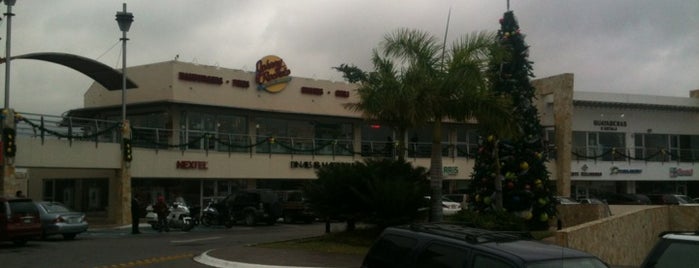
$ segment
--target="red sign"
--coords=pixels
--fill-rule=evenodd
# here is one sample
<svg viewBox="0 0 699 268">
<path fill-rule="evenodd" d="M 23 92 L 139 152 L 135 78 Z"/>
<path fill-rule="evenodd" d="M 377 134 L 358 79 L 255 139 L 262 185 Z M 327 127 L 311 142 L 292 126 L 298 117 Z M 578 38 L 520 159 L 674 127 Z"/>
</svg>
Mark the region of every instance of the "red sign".
<svg viewBox="0 0 699 268">
<path fill-rule="evenodd" d="M 198 169 L 203 170 L 208 169 L 207 164 L 209 164 L 205 161 L 177 161 L 176 164 L 176 168 L 179 169 Z"/>
</svg>

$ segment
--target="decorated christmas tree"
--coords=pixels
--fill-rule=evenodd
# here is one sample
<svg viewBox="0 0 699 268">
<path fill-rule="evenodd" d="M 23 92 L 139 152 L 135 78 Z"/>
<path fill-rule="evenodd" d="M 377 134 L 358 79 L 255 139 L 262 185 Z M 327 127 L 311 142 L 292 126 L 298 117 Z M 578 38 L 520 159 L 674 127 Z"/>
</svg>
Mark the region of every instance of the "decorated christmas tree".
<svg viewBox="0 0 699 268">
<path fill-rule="evenodd" d="M 507 51 L 504 62 L 490 64 L 489 76 L 495 92 L 511 96 L 514 107 L 514 114 L 521 136 L 507 139 L 500 138 L 493 134 L 483 133 L 475 162 L 471 188 L 474 192 L 474 208 L 480 211 L 489 211 L 499 209 L 499 203 L 505 211 L 512 212 L 524 218 L 530 229 L 546 229 L 549 225 L 549 219 L 556 214 L 554 195 L 555 187 L 549 179 L 549 173 L 545 165 L 547 159 L 543 137 L 544 131 L 540 123 L 537 110 L 533 103 L 536 91 L 529 81 L 532 76 L 532 62 L 528 60 L 528 47 L 512 11 L 507 11 L 500 21 L 501 27 L 497 35 L 500 45 Z M 496 194 L 500 188 L 502 193 L 500 202 Z"/>
</svg>

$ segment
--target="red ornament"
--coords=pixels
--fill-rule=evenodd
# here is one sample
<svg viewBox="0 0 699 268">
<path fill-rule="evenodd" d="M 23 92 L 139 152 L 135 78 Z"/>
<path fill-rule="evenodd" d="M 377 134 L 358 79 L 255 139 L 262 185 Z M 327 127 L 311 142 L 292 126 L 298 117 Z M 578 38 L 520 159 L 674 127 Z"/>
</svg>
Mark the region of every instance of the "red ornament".
<svg viewBox="0 0 699 268">
<path fill-rule="evenodd" d="M 504 21 L 504 20 L 502 17 L 500 20 L 499 18 L 499 22 L 501 25 Z"/>
</svg>

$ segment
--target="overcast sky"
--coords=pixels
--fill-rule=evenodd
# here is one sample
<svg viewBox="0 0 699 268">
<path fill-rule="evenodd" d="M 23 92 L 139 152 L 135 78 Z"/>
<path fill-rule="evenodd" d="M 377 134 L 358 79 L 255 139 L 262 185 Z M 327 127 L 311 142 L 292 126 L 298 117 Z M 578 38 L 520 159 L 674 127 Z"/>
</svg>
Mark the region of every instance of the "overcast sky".
<svg viewBox="0 0 699 268">
<path fill-rule="evenodd" d="M 129 0 L 126 7 L 135 17 L 128 35 L 127 67 L 171 60 L 178 54 L 180 61 L 252 71 L 257 60 L 266 55 L 276 55 L 284 59 L 293 76 L 340 81 L 342 76 L 330 68 L 347 62 L 368 70 L 371 49 L 376 47 L 385 34 L 399 28 L 421 29 L 443 39 L 448 12 L 452 9 L 448 40 L 476 31 L 500 29 L 498 21 L 506 10 L 506 0 L 351 0 L 299 0 L 259 1 L 217 0 L 195 1 L 169 0 Z M 686 97 L 690 90 L 699 88 L 699 0 L 512 0 L 510 5 L 530 46 L 530 55 L 536 77 L 541 78 L 563 73 L 575 73 L 575 91 L 600 91 Z M 121 68 L 121 34 L 115 20 L 115 13 L 122 10 L 122 0 L 65 0 L 57 1 L 35 0 L 18 0 L 13 9 L 11 55 L 39 52 L 59 52 L 76 54 L 97 60 L 115 68 Z M 53 63 L 31 60 L 18 60 L 11 63 L 10 106 L 20 112 L 59 115 L 68 110 L 82 107 L 83 97 L 92 80 L 76 71 Z M 0 28 L 0 52 L 5 56 L 7 18 L 3 18 Z M 0 79 L 4 90 L 5 72 L 3 64 L 0 68 Z M 6 6 L 2 3 L 0 10 L 5 14 Z"/>
</svg>

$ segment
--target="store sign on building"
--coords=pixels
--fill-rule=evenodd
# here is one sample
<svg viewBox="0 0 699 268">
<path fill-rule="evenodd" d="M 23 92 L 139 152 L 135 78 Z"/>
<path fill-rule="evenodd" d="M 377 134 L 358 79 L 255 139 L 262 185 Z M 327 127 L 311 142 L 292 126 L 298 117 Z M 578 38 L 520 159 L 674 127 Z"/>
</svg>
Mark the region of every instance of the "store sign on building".
<svg viewBox="0 0 699 268">
<path fill-rule="evenodd" d="M 577 176 L 598 177 L 603 175 L 602 172 L 598 172 L 588 171 L 589 167 L 587 165 L 583 165 L 581 168 L 581 171 L 577 172 L 571 172 L 571 176 Z"/>
<path fill-rule="evenodd" d="M 693 169 L 684 169 L 677 167 L 672 167 L 669 169 L 670 177 L 673 178 L 685 176 L 693 176 Z"/>
<path fill-rule="evenodd" d="M 177 161 L 176 164 L 176 168 L 179 169 L 198 169 L 203 170 L 208 169 L 208 165 L 207 167 L 208 162 L 204 161 Z"/>
<path fill-rule="evenodd" d="M 298 168 L 311 169 L 318 169 L 324 166 L 327 166 L 341 163 L 343 162 L 330 162 L 310 161 L 290 161 L 290 168 L 294 169 Z"/>
<path fill-rule="evenodd" d="M 444 166 L 443 169 L 443 175 L 447 176 L 451 176 L 458 175 L 459 171 L 457 166 Z"/>
<path fill-rule="evenodd" d="M 593 120 L 593 125 L 600 128 L 600 130 L 605 131 L 614 131 L 618 130 L 619 127 L 627 127 L 627 122 L 625 121 L 609 120 Z"/>
<path fill-rule="evenodd" d="M 291 73 L 282 59 L 276 56 L 270 55 L 259 60 L 256 64 L 256 71 L 255 80 L 258 85 L 258 89 L 267 91 L 273 93 L 279 92 L 283 90 L 291 79 L 290 74 Z"/>
<path fill-rule="evenodd" d="M 610 168 L 610 173 L 611 175 L 624 174 L 640 174 L 642 173 L 642 169 L 624 169 L 614 166 Z"/>
</svg>

